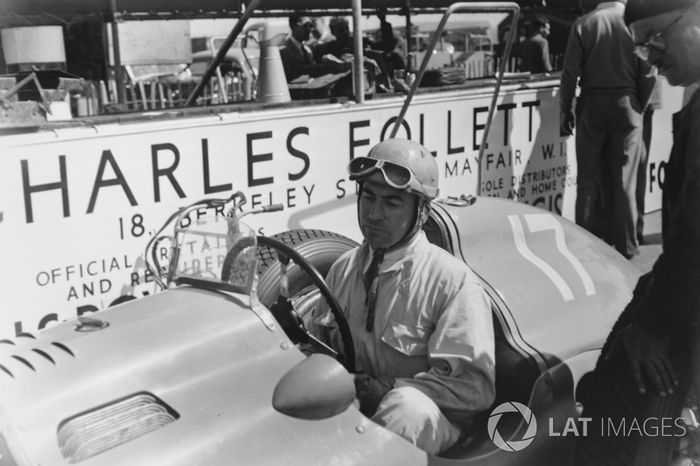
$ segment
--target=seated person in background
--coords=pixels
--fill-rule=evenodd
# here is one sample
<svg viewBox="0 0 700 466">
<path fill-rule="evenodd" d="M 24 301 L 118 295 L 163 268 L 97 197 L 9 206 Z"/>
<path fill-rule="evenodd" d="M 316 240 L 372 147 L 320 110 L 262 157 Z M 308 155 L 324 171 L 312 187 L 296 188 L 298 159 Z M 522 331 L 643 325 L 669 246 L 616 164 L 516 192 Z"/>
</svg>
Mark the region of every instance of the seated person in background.
<svg viewBox="0 0 700 466">
<path fill-rule="evenodd" d="M 320 43 L 324 43 L 323 33 L 324 27 L 322 18 L 314 18 L 312 21 L 313 24 L 312 27 L 309 40 L 306 41 L 306 45 L 313 51 L 316 46 Z"/>
<path fill-rule="evenodd" d="M 325 59 L 331 59 L 327 55 L 332 55 L 337 58 L 343 60 L 347 54 L 353 55 L 353 38 L 350 32 L 350 28 L 347 19 L 340 17 L 332 17 L 329 22 L 329 28 L 333 38 L 329 41 L 317 44 L 313 51 L 314 57 L 316 61 L 320 62 Z"/>
<path fill-rule="evenodd" d="M 495 347 L 493 323 L 489 300 L 476 275 L 465 263 L 429 242 L 421 228 L 428 217 L 430 202 L 438 195 L 438 167 L 430 151 L 418 143 L 403 139 L 388 139 L 374 146 L 366 157 L 354 157 L 348 168 L 351 180 L 359 182 L 358 221 L 364 240 L 360 246 L 346 253 L 335 262 L 328 273 L 327 281 L 347 319 L 355 348 L 357 372 L 355 376 L 356 394 L 363 414 L 431 454 L 441 453 L 456 443 L 469 428 L 474 415 L 488 408 L 495 399 Z M 328 342 L 337 350 L 342 347 L 336 321 L 324 301 L 317 310 L 312 331 Z"/>
<path fill-rule="evenodd" d="M 318 43 L 313 49 L 314 58 L 316 62 L 329 67 L 335 67 L 336 70 L 348 70 L 352 67 L 354 55 L 354 44 L 353 37 L 350 31 L 350 26 L 347 19 L 343 17 L 334 17 L 330 19 L 328 27 L 332 38 L 323 42 Z M 367 73 L 368 84 L 366 88 L 370 87 L 375 75 L 379 74 L 379 69 L 377 63 L 369 57 L 364 57 L 364 66 Z M 333 93 L 336 95 L 348 95 L 353 93 L 352 84 L 352 77 L 346 77 L 335 86 Z M 337 73 L 340 71 L 333 71 Z"/>
<path fill-rule="evenodd" d="M 338 73 L 349 69 L 342 64 L 321 64 L 316 62 L 314 58 L 311 50 L 306 44 L 310 37 L 313 28 L 313 24 L 309 17 L 300 16 L 299 14 L 294 13 L 289 16 L 289 23 L 291 31 L 290 37 L 286 40 L 280 50 L 281 57 L 287 81 L 290 82 L 303 75 L 308 75 L 314 77 L 330 73 Z"/>
</svg>

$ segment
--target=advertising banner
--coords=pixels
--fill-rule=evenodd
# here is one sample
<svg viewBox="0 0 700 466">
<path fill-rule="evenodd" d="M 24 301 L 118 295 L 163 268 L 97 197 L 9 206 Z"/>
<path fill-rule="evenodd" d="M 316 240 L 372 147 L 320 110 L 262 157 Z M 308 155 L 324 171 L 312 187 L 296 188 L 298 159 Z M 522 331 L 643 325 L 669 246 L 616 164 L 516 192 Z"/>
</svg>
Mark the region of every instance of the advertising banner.
<svg viewBox="0 0 700 466">
<path fill-rule="evenodd" d="M 403 99 L 373 99 L 361 105 L 340 103 L 214 115 L 116 123 L 0 137 L 0 238 L 4 265 L 0 277 L 4 302 L 0 320 L 0 337 L 12 337 L 23 332 L 33 332 L 79 315 L 100 310 L 131 297 L 138 298 L 158 291 L 144 261 L 144 248 L 151 237 L 174 210 L 204 197 L 226 197 L 234 191 L 243 191 L 251 208 L 276 203 L 284 205 L 283 211 L 245 218 L 259 234 L 269 235 L 295 228 L 320 228 L 362 240 L 356 225 L 355 183 L 348 180 L 346 166 L 353 157 L 362 156 L 375 144 L 389 136 Z M 476 194 L 500 197 L 531 204 L 573 219 L 576 184 L 574 139 L 560 137 L 556 86 L 506 91 L 499 101 L 482 159 L 478 156 L 491 98 L 490 89 L 417 95 L 397 136 L 417 140 L 433 151 L 440 169 L 441 197 Z"/>
</svg>

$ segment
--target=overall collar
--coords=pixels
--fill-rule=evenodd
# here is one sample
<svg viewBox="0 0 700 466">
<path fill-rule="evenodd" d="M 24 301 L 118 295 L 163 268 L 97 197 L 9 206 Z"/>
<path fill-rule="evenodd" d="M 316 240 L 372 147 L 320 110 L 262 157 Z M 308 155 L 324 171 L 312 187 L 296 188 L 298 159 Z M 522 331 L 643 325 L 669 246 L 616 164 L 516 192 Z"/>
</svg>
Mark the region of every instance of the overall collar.
<svg viewBox="0 0 700 466">
<path fill-rule="evenodd" d="M 412 261 L 416 247 L 420 247 L 423 242 L 428 241 L 425 237 L 425 233 L 421 230 L 414 235 L 410 240 L 400 246 L 385 253 L 383 260 L 380 266 L 379 273 L 391 272 L 401 270 L 408 263 Z M 367 271 L 375 250 L 366 242 L 362 243 L 360 255 L 363 265 L 363 274 Z"/>
</svg>

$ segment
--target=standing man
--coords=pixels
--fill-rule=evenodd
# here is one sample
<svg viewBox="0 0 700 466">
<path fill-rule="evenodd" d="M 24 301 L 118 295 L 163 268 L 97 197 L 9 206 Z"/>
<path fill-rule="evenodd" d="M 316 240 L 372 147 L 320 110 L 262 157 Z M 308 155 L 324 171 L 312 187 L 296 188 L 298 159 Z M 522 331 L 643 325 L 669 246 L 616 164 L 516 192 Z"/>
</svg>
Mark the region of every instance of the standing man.
<svg viewBox="0 0 700 466">
<path fill-rule="evenodd" d="M 280 50 L 280 54 L 287 82 L 290 82 L 302 75 L 308 75 L 311 77 L 317 77 L 324 74 L 344 71 L 349 69 L 349 65 L 330 63 L 317 63 L 314 58 L 311 50 L 306 43 L 310 38 L 314 25 L 310 18 L 294 13 L 289 16 L 289 24 L 291 31 L 290 35 L 286 40 Z"/>
<path fill-rule="evenodd" d="M 655 414 L 690 419 L 690 415 L 680 415 L 679 410 L 692 406 L 690 388 L 694 375 L 696 395 L 698 393 L 700 316 L 700 190 L 700 95 L 696 92 L 673 119 L 673 146 L 667 167 L 663 193 L 663 210 L 669 221 L 663 236 L 663 249 L 651 271 L 640 278 L 634 290 L 634 296 L 613 329 L 590 380 L 577 389 L 584 408 L 583 417 L 593 418 L 588 436 L 579 439 L 578 465 L 614 464 L 604 453 L 616 453 L 615 459 L 632 464 L 670 464 L 672 455 L 677 457 L 672 464 L 689 464 L 697 452 L 691 441 L 685 450 L 677 448 L 678 432 L 656 436 L 645 430 L 639 435 L 612 436 L 601 426 L 622 422 L 643 424 Z M 633 38 L 637 55 L 658 69 L 671 85 L 689 87 L 700 82 L 700 0 L 629 0 L 625 17 Z"/>
<path fill-rule="evenodd" d="M 389 139 L 374 146 L 366 157 L 357 157 L 349 165 L 350 179 L 359 182 L 358 215 L 359 225 L 364 238 L 362 245 L 341 256 L 331 268 L 326 280 L 346 315 L 354 342 L 357 371 L 355 383 L 361 411 L 375 422 L 396 433 L 431 454 L 437 454 L 455 444 L 476 414 L 488 408 L 495 399 L 494 332 L 489 300 L 476 276 L 466 264 L 428 241 L 421 228 L 428 216 L 430 202 L 438 195 L 438 168 L 433 156 L 424 146 L 409 140 Z M 320 327 L 319 333 L 337 349 L 341 348 L 337 324 L 325 307 L 315 321 Z"/>
<path fill-rule="evenodd" d="M 620 339 L 626 351 L 634 378 L 640 392 L 644 393 L 650 388 L 662 397 L 673 393 L 679 375 L 686 372 L 690 352 L 697 342 L 700 323 L 700 202 L 700 96 L 696 90 L 681 111 L 674 115 L 673 128 L 673 146 L 666 172 L 663 196 L 663 208 L 669 220 L 663 239 L 663 251 L 655 263 L 641 298 L 635 321 L 620 331 Z M 649 0 L 630 0 L 629 8 L 625 16 L 635 41 L 635 52 L 653 65 L 674 86 L 692 86 L 700 81 L 700 0 L 667 0 L 660 2 Z"/>
<path fill-rule="evenodd" d="M 650 76 L 650 67 L 635 57 L 632 39 L 623 19 L 626 0 L 601 2 L 594 11 L 577 19 L 572 26 L 566 49 L 560 87 L 561 135 L 571 135 L 576 126 L 576 151 L 578 170 L 575 222 L 611 244 L 628 259 L 639 252 L 636 231 L 637 216 L 636 193 L 636 180 L 642 141 L 642 113 L 654 85 L 654 78 Z M 578 81 L 582 92 L 576 103 L 576 118 L 572 106 Z M 610 197 L 602 199 L 612 211 L 606 215 L 600 207 L 602 194 Z"/>
<path fill-rule="evenodd" d="M 550 33 L 550 25 L 548 19 L 539 17 L 534 19 L 531 26 L 532 30 L 521 46 L 521 62 L 520 71 L 528 71 L 534 74 L 539 73 L 550 73 L 552 70 L 549 53 L 549 46 L 547 38 Z"/>
</svg>

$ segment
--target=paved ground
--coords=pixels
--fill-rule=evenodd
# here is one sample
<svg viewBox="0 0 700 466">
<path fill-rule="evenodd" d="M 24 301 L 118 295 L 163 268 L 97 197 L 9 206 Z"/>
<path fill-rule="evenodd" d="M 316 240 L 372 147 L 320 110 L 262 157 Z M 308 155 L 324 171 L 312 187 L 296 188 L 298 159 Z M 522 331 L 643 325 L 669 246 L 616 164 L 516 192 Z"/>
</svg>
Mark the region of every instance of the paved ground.
<svg viewBox="0 0 700 466">
<path fill-rule="evenodd" d="M 659 210 L 645 215 L 644 236 L 644 243 L 640 248 L 640 253 L 630 261 L 642 271 L 646 272 L 650 270 L 661 252 L 661 211 Z"/>
</svg>

